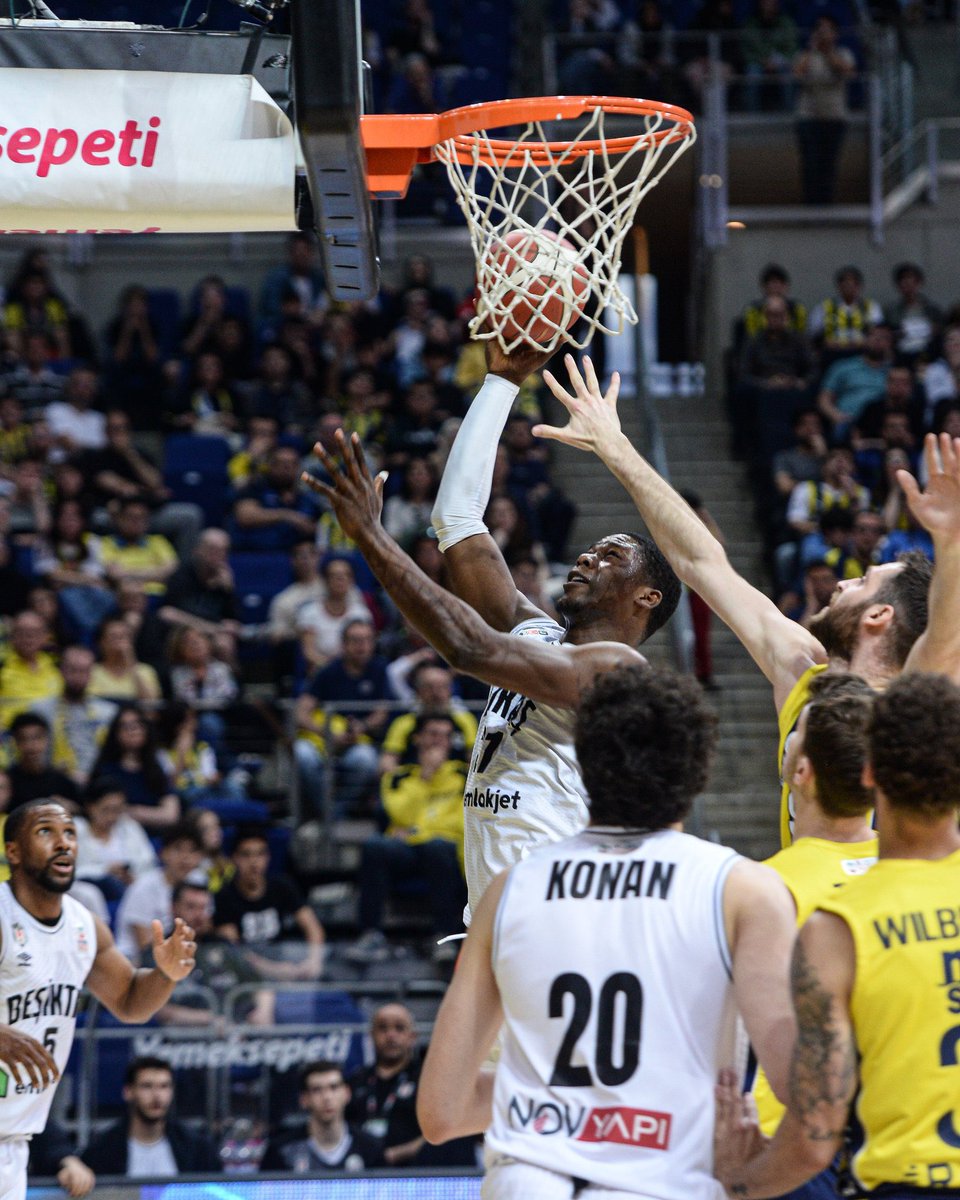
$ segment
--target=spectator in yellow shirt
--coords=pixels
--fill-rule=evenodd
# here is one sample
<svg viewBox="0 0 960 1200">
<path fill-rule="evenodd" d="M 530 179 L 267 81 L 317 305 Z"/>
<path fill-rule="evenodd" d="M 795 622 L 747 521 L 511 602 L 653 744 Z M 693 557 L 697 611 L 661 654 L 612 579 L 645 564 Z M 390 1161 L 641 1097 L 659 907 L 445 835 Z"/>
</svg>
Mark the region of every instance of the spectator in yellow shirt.
<svg viewBox="0 0 960 1200">
<path fill-rule="evenodd" d="M 101 625 L 98 636 L 99 661 L 93 666 L 87 692 L 92 696 L 118 700 L 154 701 L 161 698 L 162 690 L 158 676 L 153 667 L 137 661 L 131 629 L 122 617 L 114 616 L 105 619 Z"/>
<path fill-rule="evenodd" d="M 419 715 L 412 741 L 416 748 L 416 763 L 402 767 L 382 780 L 381 799 L 390 823 L 385 834 L 372 837 L 364 844 L 359 876 L 361 937 L 345 954 L 352 961 L 367 962 L 385 959 L 389 953 L 382 927 L 384 905 L 394 883 L 400 880 L 422 880 L 426 887 L 435 936 L 442 937 L 460 931 L 466 894 L 462 870 L 463 846 L 463 793 L 467 764 L 451 757 L 455 724 L 448 713 L 427 711 Z M 435 948 L 434 956 L 439 962 L 456 956 L 457 944 L 448 942 Z"/>
<path fill-rule="evenodd" d="M 11 627 L 10 648 L 0 670 L 0 718 L 4 727 L 8 726 L 15 716 L 31 707 L 35 702 L 59 696 L 62 690 L 62 677 L 52 656 L 43 650 L 49 636 L 49 631 L 40 616 L 29 610 L 20 613 L 14 618 Z"/>
<path fill-rule="evenodd" d="M 159 596 L 165 593 L 167 580 L 180 563 L 172 545 L 163 535 L 147 533 L 150 521 L 150 510 L 142 500 L 131 496 L 120 501 L 115 520 L 116 532 L 101 539 L 100 558 L 108 578 L 114 585 L 125 579 L 134 579 L 141 583 L 146 593 Z"/>
<path fill-rule="evenodd" d="M 416 761 L 416 751 L 412 740 L 419 714 L 425 711 L 440 712 L 450 717 L 455 725 L 450 757 L 469 762 L 477 732 L 477 719 L 453 697 L 453 677 L 449 669 L 437 662 L 431 651 L 429 660 L 418 662 L 408 674 L 404 683 L 413 689 L 415 700 L 411 710 L 396 717 L 389 726 L 384 739 L 380 760 L 381 774 L 393 773 L 399 765 Z M 395 687 L 400 682 L 394 677 Z"/>
</svg>

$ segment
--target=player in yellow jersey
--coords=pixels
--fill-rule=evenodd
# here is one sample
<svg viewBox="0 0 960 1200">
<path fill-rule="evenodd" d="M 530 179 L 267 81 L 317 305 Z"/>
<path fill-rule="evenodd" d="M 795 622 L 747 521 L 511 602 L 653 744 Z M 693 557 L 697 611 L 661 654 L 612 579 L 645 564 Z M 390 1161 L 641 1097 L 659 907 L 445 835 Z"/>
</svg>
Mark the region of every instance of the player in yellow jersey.
<svg viewBox="0 0 960 1200">
<path fill-rule="evenodd" d="M 937 567 L 931 587 L 931 567 L 918 556 L 870 568 L 862 578 L 841 581 L 828 604 L 807 630 L 782 614 L 773 602 L 734 571 L 721 545 L 674 490 L 639 455 L 622 432 L 615 408 L 620 379 L 615 375 L 607 394 L 601 393 L 592 365 L 585 359 L 584 379 L 570 356 L 566 356 L 572 391 L 568 391 L 547 371 L 543 375 L 555 397 L 566 406 L 571 418 L 565 429 L 536 425 L 534 434 L 595 452 L 626 488 L 659 547 L 683 582 L 700 595 L 737 635 L 773 686 L 776 708 L 781 714 L 781 761 L 788 737 L 804 705 L 811 672 L 830 664 L 862 676 L 872 687 L 881 688 L 904 669 L 944 671 L 960 682 L 960 516 L 960 439 L 929 435 L 923 448 L 930 481 L 924 493 L 908 471 L 896 473 L 914 517 L 933 537 Z M 787 808 L 789 789 L 784 787 L 781 826 L 784 846 L 792 839 Z"/>
<path fill-rule="evenodd" d="M 761 1148 L 728 1077 L 719 1090 L 716 1172 L 737 1200 L 782 1195 L 829 1164 L 840 1143 L 853 1097 L 865 1140 L 851 1162 L 860 1192 L 893 1200 L 960 1194 L 960 835 L 956 816 L 960 791 L 960 689 L 943 676 L 916 674 L 902 677 L 875 701 L 868 736 L 868 765 L 863 778 L 876 789 L 880 859 L 872 870 L 821 902 L 799 933 L 792 965 L 792 992 L 799 1033 L 793 1055 L 788 1109 L 774 1138 Z"/>
<path fill-rule="evenodd" d="M 877 860 L 877 839 L 870 822 L 874 791 L 863 784 L 867 729 L 876 693 L 858 676 L 828 672 L 817 676 L 811 683 L 811 700 L 802 711 L 785 763 L 784 776 L 790 783 L 796 802 L 795 842 L 767 861 L 782 877 L 793 900 L 798 926 L 802 925 L 818 903 L 870 869 Z M 772 1137 L 785 1111 L 759 1069 L 753 1090 L 762 1132 Z M 837 1196 L 837 1174 L 830 1168 L 805 1188 L 808 1198 Z"/>
</svg>

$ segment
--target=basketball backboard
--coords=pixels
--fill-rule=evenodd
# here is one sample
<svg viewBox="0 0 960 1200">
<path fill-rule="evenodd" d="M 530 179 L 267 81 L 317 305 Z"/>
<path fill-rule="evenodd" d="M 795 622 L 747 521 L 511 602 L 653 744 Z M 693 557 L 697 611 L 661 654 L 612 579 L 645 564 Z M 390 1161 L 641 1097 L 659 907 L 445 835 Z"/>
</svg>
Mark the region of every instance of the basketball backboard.
<svg viewBox="0 0 960 1200">
<path fill-rule="evenodd" d="M 345 301 L 371 299 L 379 290 L 379 267 L 374 224 L 366 178 L 366 164 L 360 130 L 363 82 L 361 55 L 359 0 L 291 0 L 292 53 L 297 123 L 328 287 L 332 298 Z"/>
</svg>

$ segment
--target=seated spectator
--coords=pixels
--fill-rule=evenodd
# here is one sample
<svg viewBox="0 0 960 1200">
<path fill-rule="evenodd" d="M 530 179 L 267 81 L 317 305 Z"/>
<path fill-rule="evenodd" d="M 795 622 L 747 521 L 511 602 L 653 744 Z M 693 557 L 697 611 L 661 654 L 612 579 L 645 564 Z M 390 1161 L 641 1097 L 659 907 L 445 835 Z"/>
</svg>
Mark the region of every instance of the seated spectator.
<svg viewBox="0 0 960 1200">
<path fill-rule="evenodd" d="M 41 334 L 53 343 L 55 358 L 66 359 L 74 357 L 67 309 L 60 298 L 52 294 L 47 274 L 40 270 L 30 270 L 19 277 L 17 294 L 3 307 L 3 324 L 6 341 L 15 354 L 22 354 L 24 337 L 29 333 Z"/>
<path fill-rule="evenodd" d="M 115 608 L 115 598 L 107 586 L 105 569 L 100 556 L 100 539 L 89 531 L 82 503 L 75 499 L 65 499 L 59 503 L 54 513 L 51 534 L 34 546 L 34 570 L 36 575 L 56 590 L 66 623 L 84 643 L 92 643 L 96 630 L 105 616 Z"/>
<path fill-rule="evenodd" d="M 11 787 L 10 811 L 35 799 L 48 797 L 66 803 L 71 812 L 79 797 L 78 789 L 70 777 L 50 765 L 50 728 L 44 718 L 33 712 L 22 712 L 12 720 L 9 730 L 14 748 L 14 759 L 7 772 Z"/>
<path fill-rule="evenodd" d="M 204 710 L 200 718 L 202 736 L 219 750 L 225 732 L 223 716 L 217 710 L 227 707 L 237 699 L 240 690 L 229 665 L 213 658 L 213 640 L 209 635 L 186 626 L 175 629 L 170 638 L 168 656 L 171 665 L 170 684 L 172 693 L 176 700 Z"/>
<path fill-rule="evenodd" d="M 384 505 L 382 519 L 385 528 L 392 538 L 405 545 L 409 539 L 429 526 L 431 522 L 432 507 L 436 496 L 438 481 L 435 471 L 428 459 L 418 457 L 410 460 L 406 466 L 400 491 L 388 497 Z"/>
<path fill-rule="evenodd" d="M 894 347 L 898 361 L 912 367 L 920 360 L 929 361 L 943 324 L 943 313 L 922 292 L 925 277 L 921 268 L 914 263 L 904 262 L 895 267 L 892 276 L 899 297 L 886 309 L 885 320 L 893 329 Z"/>
<path fill-rule="evenodd" d="M 942 409 L 951 404 L 955 403 L 960 395 L 960 326 L 951 326 L 945 331 L 941 357 L 932 362 L 923 373 L 923 385 L 925 396 L 923 422 L 924 428 L 930 428 L 938 423 Z"/>
<path fill-rule="evenodd" d="M 552 562 L 566 562 L 566 544 L 576 513 L 575 505 L 551 482 L 549 468 L 549 451 L 533 437 L 531 421 L 524 414 L 513 412 L 507 422 L 502 441 L 507 453 L 506 489 L 504 489 L 497 464 L 491 495 L 493 501 L 506 493 L 518 508 L 520 516 L 530 520 L 531 532 L 537 541 L 542 541 L 546 556 Z"/>
<path fill-rule="evenodd" d="M 265 475 L 270 457 L 279 442 L 280 426 L 275 416 L 263 414 L 248 418 L 245 427 L 245 438 L 242 446 L 229 460 L 227 470 L 231 485 L 238 492 L 252 485 Z"/>
<path fill-rule="evenodd" d="M 827 366 L 840 358 L 858 354 L 865 349 L 870 329 L 883 323 L 882 309 L 875 301 L 864 296 L 864 282 L 862 273 L 857 267 L 851 265 L 840 268 L 835 276 L 837 294 L 822 301 L 811 311 L 808 332 L 821 353 L 822 366 Z"/>
<path fill-rule="evenodd" d="M 243 389 L 242 395 L 246 411 L 253 417 L 274 415 L 287 434 L 299 434 L 305 431 L 315 410 L 315 402 L 309 388 L 296 378 L 293 358 L 287 347 L 273 343 L 265 348 L 261 357 L 257 378 Z"/>
<path fill-rule="evenodd" d="M 116 942 L 119 949 L 134 963 L 142 962 L 144 952 L 153 942 L 153 920 L 159 921 L 166 935 L 173 926 L 172 899 L 174 887 L 188 878 L 196 877 L 201 859 L 201 850 L 194 834 L 184 826 L 173 826 L 163 833 L 158 865 L 142 872 L 125 891 L 115 918 Z"/>
<path fill-rule="evenodd" d="M 188 561 L 182 562 L 168 579 L 163 603 L 158 615 L 170 625 L 189 628 L 211 639 L 218 657 L 227 662 L 234 662 L 236 655 L 236 637 L 240 630 L 233 573 L 229 563 L 230 538 L 222 529 L 208 528 L 201 535 Z"/>
<path fill-rule="evenodd" d="M 324 931 L 314 912 L 304 900 L 298 888 L 285 876 L 269 876 L 270 852 L 266 836 L 257 830 L 240 830 L 236 836 L 232 856 L 236 874 L 216 894 L 214 922 L 218 934 L 232 943 L 242 946 L 248 959 L 263 978 L 277 980 L 315 980 L 320 977 L 323 965 Z M 271 947 L 299 936 L 303 943 L 303 954 L 299 962 L 281 961 L 261 953 Z"/>
<path fill-rule="evenodd" d="M 400 1003 L 388 1003 L 375 1010 L 371 1022 L 371 1036 L 374 1052 L 374 1062 L 355 1071 L 348 1080 L 351 1096 L 345 1113 L 348 1123 L 381 1142 L 385 1165 L 392 1166 L 411 1165 L 425 1146 L 416 1115 L 416 1096 L 421 1064 L 413 1015 Z"/>
<path fill-rule="evenodd" d="M 293 641 L 298 638 L 298 625 L 300 613 L 312 602 L 321 600 L 327 594 L 327 585 L 319 570 L 320 554 L 312 539 L 296 543 L 289 554 L 294 582 L 277 594 L 271 602 L 268 617 L 268 635 L 274 642 Z"/>
<path fill-rule="evenodd" d="M 300 610 L 297 619 L 297 631 L 308 672 L 312 672 L 326 665 L 341 652 L 344 629 L 350 621 L 370 622 L 372 614 L 356 584 L 353 567 L 347 558 L 331 555 L 320 570 L 324 587 L 323 596 L 306 604 Z"/>
<path fill-rule="evenodd" d="M 412 686 L 414 701 L 412 710 L 396 717 L 389 726 L 384 739 L 380 761 L 380 770 L 383 775 L 393 772 L 402 764 L 413 764 L 416 760 L 416 748 L 413 741 L 418 719 L 424 712 L 441 713 L 453 722 L 453 734 L 451 744 L 451 757 L 469 763 L 477 731 L 476 719 L 453 694 L 453 677 L 450 670 L 437 661 L 432 651 L 428 657 L 420 658 L 414 666 L 405 682 Z"/>
<path fill-rule="evenodd" d="M 845 547 L 832 547 L 826 551 L 823 561 L 832 567 L 840 580 L 863 578 L 870 567 L 882 561 L 882 544 L 887 534 L 887 527 L 880 513 L 867 510 L 858 512 L 854 515 L 850 539 Z"/>
<path fill-rule="evenodd" d="M 441 79 L 436 75 L 427 59 L 420 53 L 410 53 L 404 60 L 400 71 L 395 74 L 386 101 L 386 111 L 393 113 L 431 113 L 443 110 L 446 106 L 446 98 Z"/>
<path fill-rule="evenodd" d="M 92 668 L 89 689 L 91 695 L 120 700 L 154 701 L 161 699 L 162 691 L 159 679 L 154 668 L 137 660 L 130 626 L 122 615 L 105 618 L 98 632 L 97 642 L 100 658 Z"/>
<path fill-rule="evenodd" d="M 918 472 L 919 454 L 907 413 L 891 411 L 884 415 L 880 429 L 880 436 L 875 439 L 859 439 L 857 443 L 856 462 L 857 476 L 871 492 L 876 506 L 882 508 L 888 498 L 890 478 L 888 464 L 891 453 L 897 451 L 906 456 L 907 468 L 916 476 Z"/>
<path fill-rule="evenodd" d="M 181 351 L 186 357 L 193 359 L 213 348 L 217 332 L 226 315 L 227 305 L 227 292 L 224 280 L 215 274 L 202 279 L 196 287 L 192 312 L 182 323 Z"/>
<path fill-rule="evenodd" d="M 795 487 L 788 504 L 786 517 L 788 526 L 800 543 L 798 565 L 796 543 L 785 543 L 777 548 L 778 576 L 782 586 L 788 586 L 795 576 L 797 568 L 814 559 L 824 559 L 829 546 L 824 538 L 821 526 L 823 516 L 838 509 L 852 517 L 856 512 L 870 508 L 870 493 L 855 479 L 853 454 L 847 449 L 833 449 L 824 461 L 821 481 L 800 483 Z"/>
<path fill-rule="evenodd" d="M 386 448 L 388 465 L 394 470 L 405 468 L 413 458 L 428 456 L 435 450 L 439 431 L 445 417 L 440 413 L 437 395 L 431 382 L 422 378 L 411 382 L 403 398 L 401 410 L 390 423 Z M 346 419 L 345 427 L 351 423 Z"/>
<path fill-rule="evenodd" d="M 239 494 L 234 507 L 234 520 L 239 533 L 234 540 L 236 550 L 289 550 L 295 542 L 315 535 L 316 523 L 321 507 L 316 497 L 300 484 L 300 457 L 293 447 L 279 444 L 271 454 L 266 475 Z"/>
<path fill-rule="evenodd" d="M 196 504 L 169 501 L 169 492 L 163 482 L 163 475 L 146 453 L 137 448 L 132 439 L 130 418 L 124 410 L 112 409 L 107 412 L 105 422 L 106 444 L 102 449 L 87 451 L 80 460 L 81 467 L 93 486 L 95 502 L 112 513 L 123 500 L 140 499 L 151 512 L 149 528 L 153 534 L 160 534 L 175 542 L 179 555 L 186 557 L 193 549 L 200 531 L 203 517 L 202 511 Z"/>
<path fill-rule="evenodd" d="M 213 332 L 211 350 L 218 355 L 223 365 L 224 377 L 231 385 L 250 381 L 254 374 L 253 352 L 255 345 L 246 321 L 236 315 L 227 314 L 220 321 Z"/>
<path fill-rule="evenodd" d="M 3 382 L 10 394 L 22 407 L 31 421 L 41 418 L 52 403 L 61 399 L 65 381 L 63 376 L 50 368 L 50 361 L 55 355 L 55 344 L 45 333 L 27 333 L 23 340 L 22 349 L 17 365 L 3 376 Z"/>
<path fill-rule="evenodd" d="M 14 465 L 32 453 L 32 426 L 24 419 L 22 402 L 12 392 L 3 392 L 0 396 L 0 472 L 4 477 L 12 478 Z M 0 387 L 10 385 L 6 379 L 0 379 Z"/>
<path fill-rule="evenodd" d="M 96 1176 L 82 1159 L 73 1136 L 55 1119 L 49 1116 L 42 1132 L 31 1137 L 29 1144 L 28 1183 L 32 1184 L 34 1178 L 55 1177 L 62 1190 L 74 1200 L 84 1197 L 92 1192 L 96 1184 Z"/>
<path fill-rule="evenodd" d="M 187 704 L 177 700 L 167 704 L 158 716 L 157 724 L 158 758 L 170 784 L 187 806 L 207 804 L 220 797 L 242 801 L 247 799 L 245 792 L 234 779 L 223 780 L 217 764 L 217 744 L 208 742 L 205 732 L 200 726 L 197 712 Z"/>
<path fill-rule="evenodd" d="M 9 501 L 0 494 L 0 616 L 13 617 L 24 609 L 29 591 L 29 581 L 17 568 L 14 558 L 14 552 L 8 534 L 10 508 Z M 2 684 L 0 684 L 0 700 L 2 700 Z M 42 648 L 45 640 L 45 636 L 39 643 Z"/>
<path fill-rule="evenodd" d="M 454 721 L 448 714 L 427 711 L 418 715 L 411 739 L 416 751 L 415 762 L 383 777 L 380 798 L 390 823 L 385 834 L 373 836 L 364 843 L 359 876 L 361 939 L 346 952 L 349 959 L 362 962 L 383 959 L 390 954 L 382 927 L 385 903 L 393 886 L 400 880 L 420 880 L 426 882 L 435 938 L 440 939 L 461 930 L 466 893 L 462 870 L 463 838 L 463 798 L 467 764 L 453 756 Z M 451 961 L 460 949 L 454 941 L 434 946 L 435 961 Z"/>
<path fill-rule="evenodd" d="M 58 696 L 62 690 L 63 680 L 53 658 L 43 648 L 47 643 L 50 633 L 44 621 L 33 611 L 21 611 L 13 618 L 10 628 L 10 646 L 0 668 L 0 716 L 4 725 L 8 725 L 14 717 L 40 701 Z"/>
<path fill-rule="evenodd" d="M 123 397 L 125 411 L 131 413 L 138 428 L 159 428 L 159 403 L 162 385 L 160 367 L 161 354 L 157 333 L 149 312 L 149 294 L 143 286 L 131 285 L 124 289 L 119 299 L 117 315 L 107 325 L 104 338 L 107 349 L 106 370 L 109 391 L 114 395 Z"/>
<path fill-rule="evenodd" d="M 176 428 L 200 435 L 209 435 L 230 438 L 239 427 L 239 400 L 226 380 L 223 363 L 219 355 L 211 351 L 205 351 L 197 357 L 188 382 L 175 410 L 169 414 L 170 423 Z"/>
<path fill-rule="evenodd" d="M 891 332 L 887 326 L 877 325 L 868 330 L 864 341 L 862 353 L 844 357 L 834 362 L 824 374 L 817 403 L 820 411 L 831 426 L 832 435 L 834 442 L 843 440 L 866 407 L 883 396 L 891 357 Z"/>
<path fill-rule="evenodd" d="M 9 533 L 18 545 L 34 545 L 50 534 L 52 527 L 52 513 L 45 489 L 44 464 L 36 458 L 24 458 L 11 469 L 13 487 L 9 495 L 10 514 Z"/>
<path fill-rule="evenodd" d="M 233 877 L 235 870 L 232 860 L 223 851 L 224 831 L 218 814 L 211 809 L 190 808 L 183 823 L 195 833 L 201 845 L 204 856 L 199 869 L 206 875 L 206 885 L 211 893 L 215 894 L 222 888 L 223 884 Z"/>
<path fill-rule="evenodd" d="M 89 687 L 94 664 L 93 653 L 85 647 L 74 645 L 64 649 L 60 662 L 62 689 L 58 696 L 39 701 L 31 708 L 48 722 L 52 740 L 51 761 L 55 768 L 66 773 L 78 787 L 86 786 L 110 725 L 117 714 L 117 705 L 89 693 Z"/>
<path fill-rule="evenodd" d="M 776 448 L 780 431 L 785 430 L 794 411 L 805 402 L 813 374 L 813 355 L 806 336 L 789 328 L 789 312 L 783 296 L 771 296 L 763 303 L 764 326 L 754 335 L 746 339 L 741 355 L 734 404 L 735 436 L 738 443 L 745 450 L 752 436 L 757 438 L 759 452 L 765 458 Z"/>
<path fill-rule="evenodd" d="M 742 47 L 744 73 L 747 81 L 743 89 L 743 106 L 748 111 L 774 110 L 789 111 L 792 107 L 793 91 L 791 84 L 792 61 L 797 49 L 797 29 L 793 19 L 781 10 L 779 0 L 757 0 L 755 12 L 744 25 Z"/>
<path fill-rule="evenodd" d="M 150 607 L 149 598 L 142 584 L 134 579 L 121 579 L 115 589 L 117 616 L 124 621 L 133 640 L 135 660 L 149 666 L 156 672 L 166 669 L 166 645 L 170 629 Z"/>
<path fill-rule="evenodd" d="M 174 1177 L 181 1173 L 220 1174 L 221 1164 L 217 1149 L 205 1134 L 199 1134 L 168 1115 L 174 1100 L 173 1072 L 169 1064 L 160 1058 L 143 1057 L 132 1059 L 126 1071 L 123 1098 L 128 1107 L 127 1114 L 94 1138 L 85 1151 L 84 1158 L 92 1170 L 104 1175 L 121 1175 L 132 1179 L 148 1177 Z"/>
<path fill-rule="evenodd" d="M 77 366 L 70 372 L 63 390 L 63 399 L 50 402 L 44 411 L 44 416 L 50 432 L 57 457 L 61 458 L 85 450 L 103 448 L 106 444 L 105 415 L 94 407 L 99 397 L 99 377 L 91 367 Z"/>
<path fill-rule="evenodd" d="M 453 381 L 456 347 L 452 340 L 445 342 L 430 339 L 424 344 L 421 354 L 421 361 L 425 377 L 431 384 L 438 399 L 438 414 L 445 420 L 462 417 L 465 410 L 463 392 Z"/>
<path fill-rule="evenodd" d="M 922 432 L 922 413 L 916 399 L 913 373 L 909 366 L 894 363 L 887 371 L 883 393 L 880 397 L 863 408 L 852 431 L 852 442 L 856 450 L 869 448 L 870 441 L 880 441 L 883 437 L 883 425 L 890 414 L 904 417 L 912 438 Z"/>
<path fill-rule="evenodd" d="M 351 619 L 342 630 L 342 655 L 317 672 L 298 698 L 295 717 L 298 731 L 294 752 L 301 785 L 309 808 L 318 815 L 324 811 L 328 754 L 336 761 L 336 808 L 341 815 L 364 808 L 379 778 L 377 745 L 385 729 L 389 713 L 387 705 L 394 697 L 385 660 L 375 654 L 375 636 L 371 621 Z M 324 707 L 331 706 L 329 717 Z"/>
<path fill-rule="evenodd" d="M 308 317 L 322 312 L 329 304 L 322 272 L 319 266 L 316 236 L 307 232 L 298 232 L 290 235 L 287 247 L 287 262 L 272 269 L 264 279 L 260 300 L 260 314 L 268 328 L 278 324 L 282 315 L 281 308 L 284 295 L 288 290 L 294 291 L 301 301 L 301 311 Z"/>
<path fill-rule="evenodd" d="M 349 1127 L 344 1116 L 351 1094 L 340 1065 L 325 1061 L 308 1063 L 301 1071 L 299 1077 L 299 1106 L 307 1116 L 306 1128 L 299 1134 L 271 1138 L 260 1166 L 261 1171 L 284 1171 L 307 1174 L 317 1171 L 356 1171 L 382 1166 L 384 1161 L 381 1142 L 364 1131 Z"/>
<path fill-rule="evenodd" d="M 87 790 L 83 798 L 83 815 L 76 816 L 77 842 L 76 875 L 97 885 L 108 900 L 119 900 L 126 888 L 147 871 L 158 865 L 152 844 L 143 827 L 127 813 L 125 794 L 119 781 L 103 776 Z"/>
<path fill-rule="evenodd" d="M 826 562 L 814 560 L 806 565 L 803 572 L 803 594 L 802 598 L 792 591 L 785 592 L 779 603 L 781 611 L 808 629 L 812 619 L 818 615 L 828 604 L 839 582 L 836 570 Z"/>
<path fill-rule="evenodd" d="M 182 1027 L 210 1027 L 221 1022 L 219 1011 L 228 994 L 236 987 L 260 982 L 260 977 L 241 951 L 213 930 L 213 897 L 207 886 L 190 877 L 174 886 L 171 907 L 173 919 L 180 919 L 194 930 L 196 945 L 195 966 L 190 975 L 175 987 L 171 1000 L 158 1011 L 157 1019 L 161 1024 Z M 238 1020 L 253 1026 L 274 1025 L 275 1003 L 273 991 L 263 987 L 237 1004 L 233 1010 Z M 209 992 L 214 993 L 218 1008 L 210 1007 Z"/>
<path fill-rule="evenodd" d="M 806 307 L 789 295 L 790 277 L 785 268 L 775 263 L 770 263 L 761 270 L 759 278 L 761 297 L 744 307 L 737 322 L 734 337 L 734 348 L 738 353 L 745 339 L 754 337 L 766 327 L 765 304 L 771 298 L 781 298 L 786 303 L 788 315 L 787 328 L 791 331 L 801 333 L 805 330 L 807 318 Z"/>
<path fill-rule="evenodd" d="M 885 563 L 898 561 L 903 554 L 912 551 L 919 551 L 932 561 L 934 557 L 934 550 L 931 534 L 919 524 L 901 495 L 897 498 L 899 511 L 902 515 L 902 523 L 898 521 L 897 527 L 893 528 L 886 538 L 880 556 L 880 562 Z"/>
<path fill-rule="evenodd" d="M 110 728 L 91 774 L 94 781 L 104 774 L 122 783 L 129 805 L 129 814 L 151 832 L 158 832 L 176 825 L 180 821 L 181 807 L 179 799 L 172 791 L 158 759 L 156 740 L 153 728 L 136 706 L 128 703 L 122 705 Z"/>
<path fill-rule="evenodd" d="M 775 489 L 780 496 L 789 498 L 798 483 L 819 480 L 822 463 L 827 453 L 823 420 L 818 411 L 810 407 L 795 412 L 793 426 L 795 441 L 793 447 L 778 452 L 773 459 L 772 472 Z"/>
<path fill-rule="evenodd" d="M 164 596 L 167 581 L 177 568 L 178 560 L 176 552 L 168 540 L 161 534 L 149 534 L 150 512 L 146 504 L 136 496 L 119 500 L 114 521 L 114 532 L 103 536 L 100 540 L 99 553 L 108 579 L 115 585 L 122 579 L 134 579 L 141 583 L 148 595 Z"/>
</svg>

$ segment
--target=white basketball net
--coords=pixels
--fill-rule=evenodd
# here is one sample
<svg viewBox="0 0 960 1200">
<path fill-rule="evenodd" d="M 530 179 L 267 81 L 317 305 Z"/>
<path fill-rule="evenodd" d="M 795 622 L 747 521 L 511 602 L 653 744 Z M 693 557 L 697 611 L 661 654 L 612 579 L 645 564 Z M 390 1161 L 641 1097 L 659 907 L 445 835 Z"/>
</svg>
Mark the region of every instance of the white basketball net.
<svg viewBox="0 0 960 1200">
<path fill-rule="evenodd" d="M 530 122 L 518 137 L 508 165 L 498 165 L 491 141 L 504 142 L 482 129 L 466 149 L 470 162 L 459 161 L 465 154 L 465 138 L 451 139 L 435 146 L 436 158 L 444 163 L 466 219 L 477 264 L 477 315 L 469 321 L 472 335 L 479 339 L 497 338 L 506 352 L 533 341 L 520 330 L 512 315 L 520 304 L 528 327 L 534 320 L 551 330 L 550 337 L 538 337 L 535 344 L 554 350 L 562 341 L 583 349 L 597 331 L 616 334 L 639 320 L 633 306 L 618 285 L 622 248 L 641 200 L 696 137 L 692 126 L 678 139 L 655 138 L 675 123 L 668 114 L 635 114 L 644 126 L 634 145 L 621 154 L 608 154 L 604 132 L 605 111 L 598 106 L 581 129 L 560 148 L 546 149 L 534 144 L 556 142 L 540 121 Z M 577 340 L 543 310 L 552 303 L 555 316 L 557 295 L 569 295 L 569 286 L 529 292 L 523 283 L 536 284 L 539 274 L 516 254 L 490 252 L 515 230 L 527 234 L 556 261 L 556 243 L 540 234 L 546 230 L 571 242 L 589 278 L 589 300 L 583 313 L 582 340 Z M 601 150 L 576 152 L 582 142 L 601 141 Z"/>
</svg>

